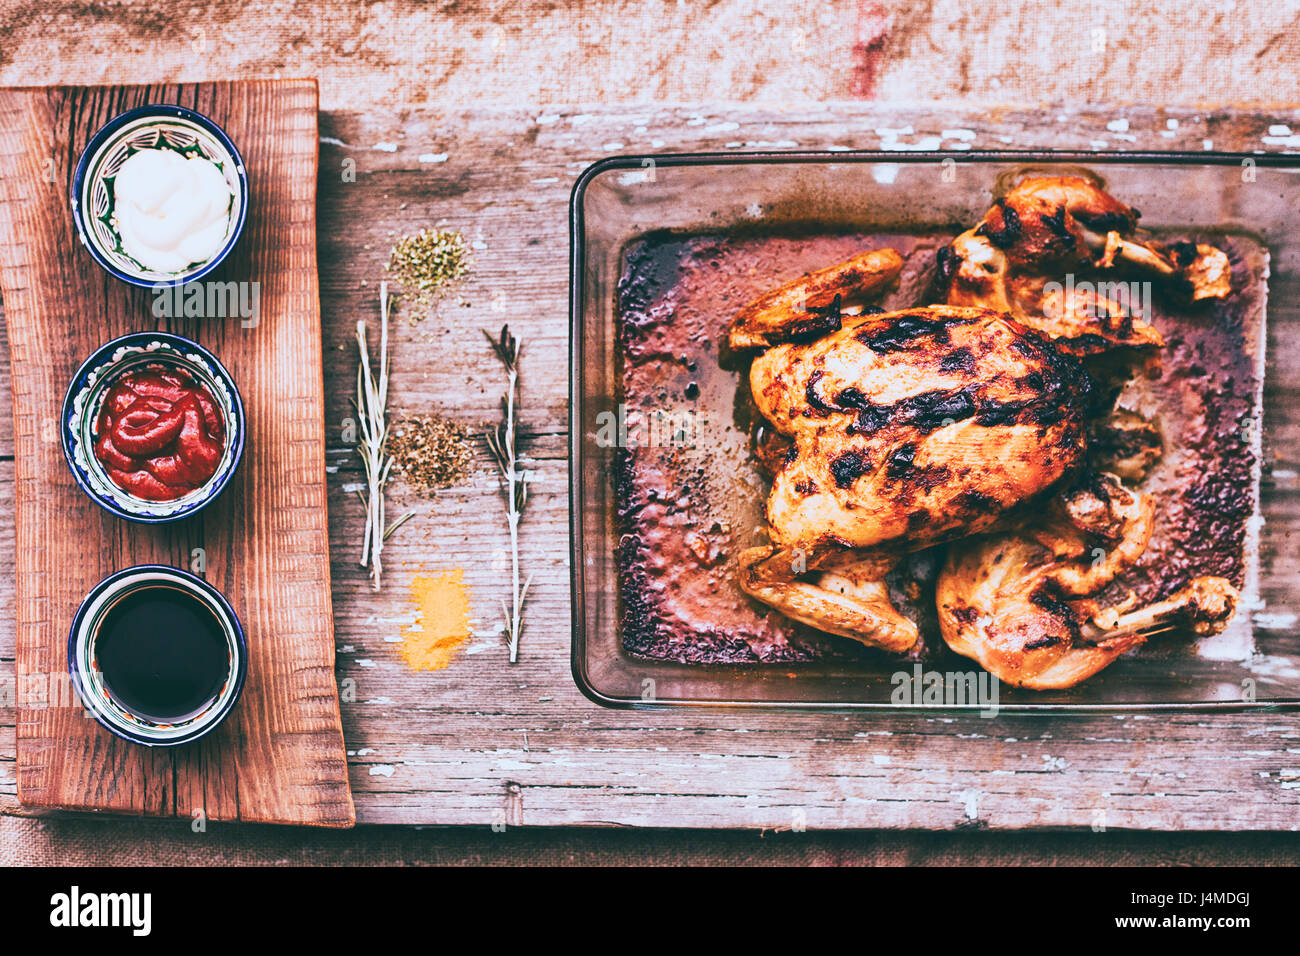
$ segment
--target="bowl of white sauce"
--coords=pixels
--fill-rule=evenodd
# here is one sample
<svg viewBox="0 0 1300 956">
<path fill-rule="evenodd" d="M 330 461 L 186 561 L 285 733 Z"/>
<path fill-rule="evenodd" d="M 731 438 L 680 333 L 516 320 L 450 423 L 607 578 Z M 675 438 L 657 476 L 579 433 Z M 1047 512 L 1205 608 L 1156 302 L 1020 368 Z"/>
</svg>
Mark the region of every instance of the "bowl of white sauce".
<svg viewBox="0 0 1300 956">
<path fill-rule="evenodd" d="M 219 126 L 200 113 L 175 105 L 153 105 L 130 110 L 114 118 L 93 136 L 81 156 L 72 183 L 72 214 L 81 240 L 96 261 L 117 278 L 148 289 L 194 282 L 216 269 L 237 243 L 246 220 L 249 194 L 246 170 L 236 146 Z"/>
</svg>

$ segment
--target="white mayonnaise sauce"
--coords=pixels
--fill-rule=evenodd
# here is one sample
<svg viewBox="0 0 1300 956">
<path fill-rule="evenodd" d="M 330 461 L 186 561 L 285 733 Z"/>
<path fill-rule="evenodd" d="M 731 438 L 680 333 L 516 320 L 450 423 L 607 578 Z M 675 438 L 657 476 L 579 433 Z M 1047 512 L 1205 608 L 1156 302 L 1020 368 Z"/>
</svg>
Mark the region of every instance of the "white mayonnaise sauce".
<svg viewBox="0 0 1300 956">
<path fill-rule="evenodd" d="M 123 163 L 113 183 L 115 200 L 114 221 L 124 252 L 148 269 L 160 272 L 181 272 L 192 264 L 206 262 L 219 252 L 226 237 L 232 194 L 219 167 L 202 157 L 188 158 L 166 147 L 138 150 Z"/>
</svg>

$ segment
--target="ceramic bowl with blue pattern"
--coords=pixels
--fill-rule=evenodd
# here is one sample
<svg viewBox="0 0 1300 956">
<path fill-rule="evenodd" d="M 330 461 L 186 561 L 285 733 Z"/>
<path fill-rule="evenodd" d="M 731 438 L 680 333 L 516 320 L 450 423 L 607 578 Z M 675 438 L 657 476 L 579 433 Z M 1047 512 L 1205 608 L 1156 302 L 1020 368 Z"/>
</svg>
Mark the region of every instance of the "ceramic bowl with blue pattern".
<svg viewBox="0 0 1300 956">
<path fill-rule="evenodd" d="M 249 185 L 244 163 L 233 142 L 219 126 L 204 115 L 184 107 L 159 104 L 132 109 L 114 118 L 93 136 L 81 156 L 73 177 L 71 196 L 73 219 L 80 239 L 97 263 L 118 279 L 147 289 L 179 285 L 200 280 L 218 267 L 238 242 L 246 221 L 249 202 Z M 125 251 L 114 220 L 114 177 L 128 158 L 141 149 L 168 148 L 184 156 L 206 159 L 218 167 L 232 195 L 224 241 L 217 252 L 203 261 L 192 263 L 179 272 L 164 272 L 148 268 Z"/>
<path fill-rule="evenodd" d="M 129 333 L 102 346 L 84 362 L 73 378 L 66 395 L 61 416 L 62 447 L 76 485 L 101 507 L 120 518 L 137 522 L 157 524 L 178 521 L 196 513 L 220 496 L 241 462 L 245 444 L 246 420 L 243 404 L 232 377 L 211 352 L 191 340 L 175 334 L 160 332 Z M 152 501 L 140 498 L 114 483 L 94 451 L 100 408 L 114 381 L 127 372 L 158 364 L 177 367 L 205 388 L 214 400 L 225 426 L 225 447 L 212 476 L 202 485 L 182 497 L 167 501 Z"/>
<path fill-rule="evenodd" d="M 226 598 L 208 582 L 184 570 L 158 565 L 141 565 L 115 572 L 104 579 L 85 597 L 74 618 L 69 632 L 67 661 L 71 682 L 81 702 L 93 718 L 112 733 L 131 742 L 152 747 L 171 747 L 193 742 L 214 730 L 231 712 L 240 695 L 246 680 L 248 652 L 243 626 Z M 195 711 L 165 720 L 143 716 L 109 684 L 99 663 L 99 641 L 109 616 L 126 601 L 160 591 L 180 597 L 198 614 L 209 615 L 220 635 L 226 661 L 225 676 Z"/>
</svg>

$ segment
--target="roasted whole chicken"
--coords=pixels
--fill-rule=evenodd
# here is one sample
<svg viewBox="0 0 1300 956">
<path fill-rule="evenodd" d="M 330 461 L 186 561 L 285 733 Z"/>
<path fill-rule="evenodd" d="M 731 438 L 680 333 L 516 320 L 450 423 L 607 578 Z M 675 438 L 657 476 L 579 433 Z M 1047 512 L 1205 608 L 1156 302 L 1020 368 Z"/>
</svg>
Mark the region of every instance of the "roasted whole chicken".
<svg viewBox="0 0 1300 956">
<path fill-rule="evenodd" d="M 982 222 L 941 250 L 938 275 L 947 303 L 884 313 L 870 304 L 893 284 L 904 263 L 894 250 L 875 250 L 793 281 L 741 309 L 729 329 L 728 343 L 735 351 L 760 350 L 750 366 L 749 384 L 756 409 L 784 443 L 767 504 L 769 543 L 741 554 L 738 585 L 753 597 L 806 624 L 895 652 L 906 652 L 919 640 L 917 626 L 894 607 L 884 578 L 905 553 L 950 542 L 936 597 L 944 641 L 1009 684 L 1040 689 L 1069 687 L 1099 671 L 1127 649 L 1178 623 L 1202 634 L 1221 630 L 1235 609 L 1237 591 L 1223 578 L 1198 578 L 1167 600 L 1139 609 L 1133 596 L 1104 608 L 1096 597 L 1144 553 L 1152 533 L 1154 500 L 1122 482 L 1140 482 L 1164 451 L 1159 426 L 1113 405 L 1123 380 L 1157 357 L 1164 339 L 1139 311 L 1096 281 L 1072 289 L 1062 276 L 1094 277 L 1123 269 L 1154 276 L 1191 301 L 1229 293 L 1231 272 L 1225 254 L 1211 246 L 1177 244 L 1167 247 L 1137 238 L 1138 213 L 1082 177 L 1026 179 L 997 201 Z"/>
</svg>

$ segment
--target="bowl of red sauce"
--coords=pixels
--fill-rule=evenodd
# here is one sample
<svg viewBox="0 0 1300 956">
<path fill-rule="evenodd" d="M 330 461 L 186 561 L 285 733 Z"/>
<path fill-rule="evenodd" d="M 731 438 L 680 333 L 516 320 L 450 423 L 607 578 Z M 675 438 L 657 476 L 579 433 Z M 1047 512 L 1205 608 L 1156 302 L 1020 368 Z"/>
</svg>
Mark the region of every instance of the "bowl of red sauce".
<svg viewBox="0 0 1300 956">
<path fill-rule="evenodd" d="M 132 333 L 105 344 L 85 361 L 74 377 L 66 395 L 62 417 L 62 445 L 76 484 L 99 505 L 119 517 L 138 522 L 163 523 L 187 518 L 214 500 L 226 486 L 242 458 L 246 429 L 244 409 L 233 379 L 212 353 L 187 338 L 164 332 Z"/>
</svg>

